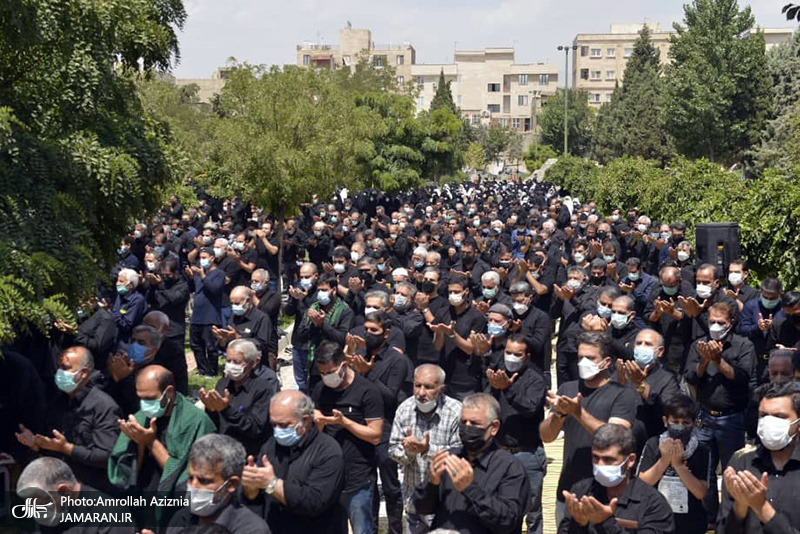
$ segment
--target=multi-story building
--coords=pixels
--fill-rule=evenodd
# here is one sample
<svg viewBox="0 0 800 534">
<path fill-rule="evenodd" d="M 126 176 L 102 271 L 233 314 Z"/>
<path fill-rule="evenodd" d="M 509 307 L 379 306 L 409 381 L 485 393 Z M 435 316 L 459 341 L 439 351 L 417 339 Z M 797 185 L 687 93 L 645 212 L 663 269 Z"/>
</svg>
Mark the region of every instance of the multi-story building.
<svg viewBox="0 0 800 534">
<path fill-rule="evenodd" d="M 554 94 L 558 85 L 558 70 L 556 66 L 542 63 L 515 64 L 515 50 L 511 48 L 488 48 L 480 51 L 456 51 L 453 64 L 428 64 L 412 65 L 411 72 L 419 90 L 417 101 L 417 110 L 427 110 L 436 91 L 441 71 L 445 76 L 445 81 L 451 82 L 451 91 L 454 100 L 464 116 L 472 123 L 496 123 L 520 132 L 530 132 L 536 128 L 535 120 L 536 110 L 540 108 L 542 99 Z"/>
<path fill-rule="evenodd" d="M 633 53 L 634 45 L 644 24 L 611 24 L 610 33 L 588 34 L 577 34 L 572 44 L 578 47 L 573 51 L 572 66 L 572 86 L 586 91 L 589 95 L 589 103 L 596 107 L 610 101 L 614 89 L 617 83 L 622 84 L 627 59 Z M 648 24 L 651 31 L 651 40 L 659 51 L 662 64 L 667 64 L 670 44 L 669 39 L 674 31 L 663 31 L 658 24 Z M 776 45 L 791 38 L 794 29 L 759 28 L 764 34 L 767 50 Z"/>
</svg>

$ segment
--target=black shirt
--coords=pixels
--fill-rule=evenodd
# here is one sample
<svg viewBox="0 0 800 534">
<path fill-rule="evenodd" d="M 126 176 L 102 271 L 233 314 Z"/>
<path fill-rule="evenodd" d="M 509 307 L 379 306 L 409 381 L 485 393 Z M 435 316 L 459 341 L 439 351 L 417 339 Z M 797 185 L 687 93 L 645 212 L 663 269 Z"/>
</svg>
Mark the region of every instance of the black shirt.
<svg viewBox="0 0 800 534">
<path fill-rule="evenodd" d="M 726 415 L 735 412 L 743 411 L 748 403 L 749 395 L 749 382 L 755 359 L 755 353 L 751 340 L 735 334 L 730 334 L 724 339 L 722 357 L 734 370 L 734 380 L 727 379 L 713 362 L 709 363 L 702 377 L 697 375 L 697 366 L 700 360 L 697 348 L 698 341 L 708 341 L 709 337 L 695 341 L 690 348 L 686 363 L 685 377 L 690 384 L 696 387 L 697 401 L 704 409 L 721 412 Z"/>
<path fill-rule="evenodd" d="M 155 286 L 150 285 L 147 292 L 146 297 L 151 310 L 157 310 L 166 314 L 169 318 L 170 322 L 167 333 L 167 337 L 179 337 L 183 338 L 185 334 L 186 315 L 186 305 L 190 297 L 190 291 L 188 283 L 182 278 L 174 280 L 162 279 L 161 283 Z"/>
<path fill-rule="evenodd" d="M 244 315 L 238 316 L 232 313 L 231 320 L 231 325 L 240 337 L 257 341 L 260 350 L 262 354 L 262 361 L 266 362 L 268 353 L 277 353 L 277 339 L 273 337 L 272 323 L 268 317 L 258 309 L 250 305 L 250 308 L 246 311 Z"/>
<path fill-rule="evenodd" d="M 388 442 L 396 409 L 402 402 L 413 394 L 413 368 L 411 362 L 406 355 L 387 344 L 375 356 L 375 362 L 372 369 L 364 376 L 376 386 L 381 395 L 383 401 L 384 415 L 382 442 Z M 369 361 L 370 357 L 364 357 Z"/>
<path fill-rule="evenodd" d="M 681 393 L 680 386 L 675 375 L 657 363 L 650 371 L 645 379 L 645 383 L 651 387 L 646 401 L 637 392 L 637 421 L 642 424 L 648 438 L 661 433 L 665 430 L 663 423 L 663 403 Z M 627 383 L 633 388 L 632 383 Z"/>
<path fill-rule="evenodd" d="M 484 359 L 479 355 L 469 355 L 456 346 L 454 339 L 446 338 L 444 348 L 443 367 L 447 376 L 446 394 L 460 401 L 468 395 L 482 391 L 482 383 L 485 371 Z M 448 316 L 444 318 L 444 323 L 455 322 L 455 333 L 467 340 L 472 332 L 485 333 L 488 320 L 468 302 L 465 309 L 460 315 L 451 307 Z"/>
<path fill-rule="evenodd" d="M 110 311 L 99 307 L 96 312 L 79 326 L 78 332 L 75 337 L 75 343 L 89 349 L 95 360 L 96 368 L 104 370 L 108 355 L 112 352 L 118 329 L 113 316 Z"/>
<path fill-rule="evenodd" d="M 777 513 L 772 520 L 763 525 L 751 509 L 741 523 L 735 516 L 733 509 L 733 501 L 724 483 L 723 485 L 722 500 L 717 522 L 717 533 L 722 534 L 800 534 L 800 459 L 800 446 L 796 437 L 792 456 L 783 468 L 779 470 L 773 464 L 770 451 L 760 445 L 743 449 L 733 455 L 728 465 L 736 471 L 750 471 L 759 481 L 763 473 L 767 473 L 768 479 L 767 498 Z"/>
<path fill-rule="evenodd" d="M 317 408 L 325 415 L 331 415 L 333 409 L 339 410 L 344 416 L 358 424 L 365 425 L 368 420 L 382 419 L 384 415 L 382 396 L 377 387 L 367 379 L 356 373 L 353 382 L 343 390 L 335 390 L 326 386 L 322 382 L 316 383 L 311 396 Z M 342 426 L 325 426 L 325 432 L 336 440 L 341 447 L 343 456 L 347 466 L 344 491 L 350 493 L 367 485 L 371 474 L 376 465 L 375 446 L 358 438 Z"/>
<path fill-rule="evenodd" d="M 487 392 L 491 393 L 498 401 L 500 405 L 501 424 L 497 439 L 498 444 L 505 447 L 513 448 L 534 449 L 543 444 L 539 435 L 539 424 L 543 418 L 543 408 L 546 389 L 541 373 L 527 361 L 523 366 L 517 373 L 517 377 L 509 387 L 503 390 L 488 388 Z M 507 370 L 504 363 L 497 362 L 492 365 L 493 369 L 505 369 L 507 376 L 511 377 L 515 374 Z M 502 361 L 504 356 L 499 356 Z"/>
<path fill-rule="evenodd" d="M 565 516 L 558 528 L 558 534 L 622 534 L 626 532 L 638 532 L 650 534 L 670 534 L 676 532 L 672 512 L 665 498 L 655 489 L 637 478 L 632 478 L 618 499 L 615 515 L 598 525 L 589 523 L 583 528 L 571 520 L 569 510 L 565 510 Z M 592 478 L 587 478 L 575 484 L 570 491 L 576 495 L 579 499 L 585 495 L 591 495 L 606 506 L 609 502 L 607 490 Z"/>
<path fill-rule="evenodd" d="M 708 523 L 707 515 L 702 501 L 698 499 L 687 489 L 688 499 L 687 498 L 688 510 L 684 513 L 678 513 L 673 510 L 673 515 L 676 527 L 676 532 L 683 534 L 705 534 Z M 686 460 L 686 464 L 691 474 L 701 481 L 705 481 L 707 485 L 711 486 L 711 463 L 710 452 L 706 445 L 698 442 L 696 450 Z M 659 446 L 661 436 L 653 436 L 647 441 L 639 463 L 638 470 L 640 474 L 649 469 L 659 461 L 661 457 Z M 674 468 L 670 465 L 664 473 L 663 477 L 674 477 L 680 479 Z M 654 487 L 658 488 L 658 484 Z"/>
<path fill-rule="evenodd" d="M 433 333 L 425 321 L 423 315 L 423 323 L 417 345 L 415 364 L 432 363 L 437 365 L 441 365 L 441 351 L 436 349 L 433 340 Z M 434 317 L 432 324 L 439 324 L 445 322 L 449 316 L 447 300 L 437 295 L 436 297 L 430 300 L 429 308 Z"/>
<path fill-rule="evenodd" d="M 531 355 L 531 364 L 541 373 L 546 371 L 550 371 L 549 364 L 549 360 L 551 349 L 551 328 L 552 324 L 549 315 L 536 307 L 530 307 L 524 315 L 520 316 L 515 314 L 515 318 L 522 321 L 519 333 L 525 337 L 528 349 Z"/>
<path fill-rule="evenodd" d="M 262 518 L 241 503 L 234 497 L 229 504 L 224 507 L 215 520 L 214 524 L 224 528 L 231 534 L 270 534 L 270 529 Z M 199 517 L 191 513 L 186 507 L 173 516 L 166 530 L 166 534 L 177 534 L 190 527 L 199 524 Z"/>
<path fill-rule="evenodd" d="M 691 336 L 692 320 L 684 315 L 679 321 L 667 314 L 662 314 L 656 322 L 650 321 L 650 317 L 655 309 L 655 304 L 657 300 L 672 302 L 677 310 L 682 310 L 678 300 L 679 296 L 687 297 L 692 295 L 692 288 L 687 284 L 680 285 L 678 293 L 672 296 L 663 293 L 663 286 L 658 282 L 652 290 L 644 311 L 644 318 L 648 325 L 660 333 L 664 337 L 665 350 L 661 360 L 663 365 L 673 372 L 680 373 L 683 369 L 688 342 Z"/>
<path fill-rule="evenodd" d="M 456 491 L 448 474 L 444 474 L 438 486 L 428 483 L 417 488 L 413 496 L 414 507 L 419 515 L 435 515 L 431 529 L 441 528 L 474 534 L 491 533 L 520 533 L 522 520 L 530 506 L 530 484 L 522 464 L 508 452 L 499 448 L 496 443 L 491 443 L 488 448 L 472 461 L 473 481 L 463 492 Z M 451 450 L 450 453 L 466 459 L 466 455 L 459 447 Z"/>
<path fill-rule="evenodd" d="M 558 388 L 558 394 L 574 398 L 579 391 L 582 395 L 582 408 L 600 421 L 607 422 L 611 418 L 623 419 L 632 424 L 634 420 L 637 393 L 632 389 L 624 387 L 615 382 L 610 381 L 598 388 L 588 388 L 582 380 L 566 382 Z M 564 446 L 563 465 L 572 467 L 561 471 L 556 498 L 563 502 L 562 491 L 570 488 L 579 480 L 592 476 L 591 445 L 592 437 L 573 416 L 568 416 L 564 422 Z"/>
<path fill-rule="evenodd" d="M 240 387 L 236 387 L 234 382 L 227 378 L 221 378 L 217 383 L 215 388 L 223 397 L 227 389 L 230 393 L 230 401 L 228 406 L 220 412 L 206 412 L 218 428 L 220 433 L 237 439 L 245 448 L 248 455 L 256 453 L 271 435 L 272 427 L 269 423 L 269 405 L 271 397 L 280 390 L 275 373 L 269 370 L 258 376 L 252 375 L 243 381 Z"/>
</svg>

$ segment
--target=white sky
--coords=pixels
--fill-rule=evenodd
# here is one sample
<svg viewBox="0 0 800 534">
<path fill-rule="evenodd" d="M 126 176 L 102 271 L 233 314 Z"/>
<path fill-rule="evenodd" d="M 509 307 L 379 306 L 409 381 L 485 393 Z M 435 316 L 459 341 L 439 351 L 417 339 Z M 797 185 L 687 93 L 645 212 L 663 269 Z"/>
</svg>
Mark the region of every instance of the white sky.
<svg viewBox="0 0 800 534">
<path fill-rule="evenodd" d="M 264 0 L 184 0 L 189 16 L 180 40 L 182 60 L 173 73 L 180 78 L 207 78 L 230 57 L 256 64 L 283 64 L 296 62 L 296 45 L 306 41 L 338 44 L 338 31 L 350 21 L 353 27 L 371 29 L 373 42 L 383 44 L 410 41 L 417 51 L 416 63 L 439 63 L 452 61 L 454 49 L 482 49 L 488 47 L 515 46 L 517 63 L 538 62 L 556 63 L 563 70 L 563 55 L 556 50 L 557 45 L 570 43 L 577 33 L 608 33 L 611 23 L 660 23 L 662 29 L 671 28 L 673 22 L 682 22 L 684 0 L 397 0 L 291 0 L 287 3 Z M 746 2 L 740 0 L 740 6 L 748 3 L 752 6 L 757 24 L 763 27 L 798 27 L 781 14 L 782 6 L 790 0 L 757 0 Z"/>
</svg>

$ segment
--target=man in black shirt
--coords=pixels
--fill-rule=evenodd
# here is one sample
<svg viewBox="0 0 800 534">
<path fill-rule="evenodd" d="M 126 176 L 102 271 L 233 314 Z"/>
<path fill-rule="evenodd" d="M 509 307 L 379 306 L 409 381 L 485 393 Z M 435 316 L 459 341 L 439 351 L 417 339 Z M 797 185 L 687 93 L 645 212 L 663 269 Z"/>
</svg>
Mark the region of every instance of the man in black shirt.
<svg viewBox="0 0 800 534">
<path fill-rule="evenodd" d="M 231 282 L 230 287 L 236 287 L 242 285 L 249 285 L 251 273 L 257 268 L 257 252 L 251 248 L 249 239 L 246 232 L 239 232 L 227 250 L 227 257 L 237 268 L 235 274 Z"/>
<path fill-rule="evenodd" d="M 47 409 L 44 434 L 34 434 L 22 425 L 17 436 L 19 441 L 36 452 L 41 451 L 64 459 L 82 481 L 104 491 L 111 489 L 106 474 L 108 458 L 119 434 L 118 420 L 122 414 L 116 402 L 92 382 L 101 380 L 100 373 L 95 371 L 93 357 L 86 348 L 77 346 L 65 350 L 60 354 L 55 380 L 60 393 L 50 401 Z"/>
<path fill-rule="evenodd" d="M 252 273 L 250 282 L 251 294 L 250 296 L 252 304 L 269 318 L 270 322 L 272 339 L 268 345 L 275 348 L 277 350 L 279 338 L 278 334 L 279 324 L 279 319 L 281 308 L 281 297 L 279 293 L 271 289 L 271 279 L 269 273 L 266 269 L 257 269 Z M 265 362 L 273 371 L 277 371 L 277 352 L 268 352 L 268 361 Z"/>
<path fill-rule="evenodd" d="M 422 282 L 418 283 L 419 290 L 416 294 L 414 304 L 416 308 L 421 314 L 424 320 L 424 325 L 418 342 L 416 364 L 432 363 L 438 366 L 441 362 L 441 347 L 437 347 L 434 340 L 435 334 L 433 326 L 444 321 L 449 307 L 447 300 L 439 296 L 439 286 L 441 279 L 441 273 L 437 268 L 427 267 L 422 274 Z"/>
<path fill-rule="evenodd" d="M 413 363 L 418 361 L 418 350 L 420 337 L 425 329 L 425 320 L 420 311 L 415 308 L 416 296 L 418 292 L 416 287 L 412 284 L 408 282 L 401 282 L 395 285 L 394 301 L 393 308 L 397 315 L 396 320 L 397 327 L 402 331 L 405 341 L 405 353 Z"/>
<path fill-rule="evenodd" d="M 768 352 L 775 348 L 780 348 L 779 345 L 789 349 L 800 347 L 800 291 L 788 291 L 782 295 L 783 312 L 784 316 L 782 319 L 773 321 L 770 329 L 767 347 Z"/>
<path fill-rule="evenodd" d="M 562 429 L 564 430 L 564 464 L 571 467 L 560 473 L 556 507 L 556 519 L 559 524 L 564 512 L 563 491 L 571 488 L 574 483 L 590 476 L 591 439 L 596 430 L 606 423 L 614 423 L 630 428 L 635 417 L 636 393 L 632 389 L 621 386 L 610 379 L 611 360 L 609 339 L 606 333 L 585 332 L 577 342 L 580 380 L 559 385 L 558 393 L 548 392 L 546 400 L 552 409 L 540 426 L 540 434 L 543 441 L 547 443 L 555 440 Z"/>
<path fill-rule="evenodd" d="M 489 533 L 520 533 L 523 518 L 530 507 L 530 485 L 522 465 L 509 452 L 499 448 L 496 439 L 500 426 L 500 405 L 491 395 L 480 393 L 464 397 L 459 432 L 463 447 L 436 452 L 430 464 L 428 483 L 418 487 L 413 498 L 413 506 L 419 515 L 435 515 L 431 527 L 478 534 Z"/>
<path fill-rule="evenodd" d="M 268 353 L 277 354 L 277 340 L 273 339 L 271 323 L 270 319 L 253 305 L 251 299 L 251 291 L 249 286 L 237 286 L 231 293 L 230 299 L 232 311 L 231 324 L 225 329 L 212 326 L 212 332 L 222 346 L 235 339 L 251 339 L 256 342 L 261 353 L 261 362 L 268 363 Z"/>
<path fill-rule="evenodd" d="M 316 406 L 313 419 L 318 428 L 334 438 L 341 446 L 345 464 L 345 482 L 340 502 L 347 513 L 344 517 L 343 531 L 346 531 L 346 520 L 349 516 L 353 534 L 372 534 L 372 507 L 371 478 L 377 465 L 375 448 L 381 441 L 383 422 L 383 401 L 380 391 L 372 382 L 354 371 L 346 360 L 342 348 L 334 342 L 325 342 L 317 350 L 315 364 L 322 378 L 314 388 L 311 396 Z"/>
<path fill-rule="evenodd" d="M 115 341 L 117 337 L 117 327 L 113 316 L 107 308 L 97 306 L 97 299 L 93 297 L 89 300 L 88 309 L 95 310 L 92 315 L 80 323 L 74 339 L 74 343 L 85 347 L 90 350 L 95 360 L 98 369 L 105 369 L 108 356 L 113 350 Z M 81 309 L 78 314 L 79 321 L 81 318 L 81 312 L 86 313 Z"/>
<path fill-rule="evenodd" d="M 261 355 L 256 345 L 251 339 L 236 339 L 227 346 L 224 376 L 217 383 L 214 390 L 207 393 L 203 387 L 199 391 L 199 397 L 205 406 L 206 411 L 221 433 L 233 437 L 243 444 L 248 454 L 256 454 L 269 436 L 270 427 L 267 423 L 269 415 L 269 402 L 272 396 L 280 390 L 275 372 L 268 370 L 257 376 L 253 373 L 260 363 Z"/>
<path fill-rule="evenodd" d="M 759 405 L 759 416 L 758 431 L 760 442 L 756 447 L 743 450 L 732 458 L 724 473 L 724 483 L 721 508 L 717 523 L 717 532 L 721 534 L 800 534 L 800 448 L 798 436 L 800 432 L 800 392 L 795 385 L 774 383 L 767 386 Z"/>
<path fill-rule="evenodd" d="M 675 532 L 673 514 L 665 498 L 655 489 L 633 476 L 636 461 L 635 442 L 629 429 L 620 425 L 606 424 L 597 429 L 593 437 L 591 449 L 593 477 L 582 480 L 573 485 L 569 491 L 563 490 L 566 506 L 566 515 L 558 525 L 558 534 L 598 534 L 632 532 L 645 532 L 655 534 L 671 534 Z"/>
<path fill-rule="evenodd" d="M 547 461 L 538 429 L 543 417 L 543 408 L 546 391 L 544 381 L 540 372 L 530 364 L 528 347 L 525 337 L 517 333 L 506 341 L 504 355 L 498 360 L 492 361 L 487 372 L 488 390 L 499 403 L 501 424 L 497 438 L 499 446 L 513 454 L 524 467 L 530 483 L 531 505 L 526 517 L 528 533 L 542 534 L 542 491 Z"/>
<path fill-rule="evenodd" d="M 273 226 L 271 221 L 263 221 L 261 225 L 261 230 L 254 230 L 255 244 L 257 255 L 257 268 L 262 269 L 266 269 L 269 273 L 269 289 L 274 292 L 278 292 L 278 282 L 279 278 L 278 265 L 280 246 L 277 236 L 273 231 Z"/>
<path fill-rule="evenodd" d="M 686 317 L 679 302 L 679 298 L 689 298 L 692 294 L 692 289 L 690 285 L 682 282 L 680 268 L 673 266 L 666 266 L 661 268 L 659 275 L 660 285 L 656 285 L 651 292 L 644 313 L 649 325 L 656 329 L 665 339 L 665 351 L 662 360 L 663 365 L 670 371 L 677 374 L 682 372 L 687 350 L 687 340 L 691 337 L 692 319 Z"/>
<path fill-rule="evenodd" d="M 344 482 L 344 461 L 339 444 L 328 434 L 320 432 L 314 423 L 314 405 L 312 400 L 301 392 L 294 390 L 287 390 L 275 395 L 270 402 L 270 421 L 275 433 L 258 452 L 258 467 L 251 458 L 244 469 L 243 480 L 245 496 L 259 506 L 263 506 L 263 515 L 273 532 L 335 534 L 346 534 L 348 530 L 342 528 L 342 512 L 339 502 Z"/>
<path fill-rule="evenodd" d="M 552 324 L 548 313 L 533 305 L 533 294 L 532 287 L 526 282 L 516 282 L 511 285 L 509 293 L 512 301 L 511 305 L 514 315 L 514 320 L 510 328 L 513 332 L 522 334 L 526 339 L 530 356 L 529 362 L 542 374 L 548 387 L 551 383 L 551 328 Z"/>
</svg>

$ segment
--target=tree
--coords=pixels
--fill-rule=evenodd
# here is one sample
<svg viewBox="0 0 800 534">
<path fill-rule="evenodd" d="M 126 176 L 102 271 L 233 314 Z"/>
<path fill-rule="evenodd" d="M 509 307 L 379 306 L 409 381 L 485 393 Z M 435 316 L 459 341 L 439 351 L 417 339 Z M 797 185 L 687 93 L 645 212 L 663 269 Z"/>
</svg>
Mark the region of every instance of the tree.
<svg viewBox="0 0 800 534">
<path fill-rule="evenodd" d="M 652 43 L 649 28 L 645 24 L 635 43 L 633 53 L 627 63 L 623 78 L 624 86 L 616 86 L 610 103 L 603 106 L 598 114 L 592 151 L 593 157 L 602 163 L 606 163 L 616 157 L 631 156 L 657 160 L 663 165 L 673 156 L 672 143 L 667 133 L 665 112 L 666 105 L 665 90 L 661 74 L 660 53 Z"/>
<path fill-rule="evenodd" d="M 784 5 L 782 11 L 786 16 L 787 20 L 792 20 L 796 19 L 800 23 L 800 4 L 790 4 L 792 3 Z"/>
<path fill-rule="evenodd" d="M 589 105 L 587 92 L 580 90 L 570 89 L 568 96 L 568 110 L 567 114 L 569 153 L 575 155 L 583 155 L 588 153 L 591 143 L 594 120 L 594 112 Z M 550 145 L 560 153 L 564 151 L 564 89 L 558 89 L 556 94 L 546 99 L 538 118 L 538 123 L 541 130 L 541 143 Z"/>
<path fill-rule="evenodd" d="M 706 157 L 729 164 L 741 160 L 752 144 L 757 141 L 764 126 L 769 106 L 769 81 L 765 57 L 765 44 L 762 32 L 752 32 L 755 21 L 749 6 L 740 11 L 736 0 L 696 0 L 685 6 L 684 25 L 674 24 L 676 34 L 670 37 L 670 57 L 672 61 L 666 70 L 668 128 L 680 152 L 690 157 Z"/>
<path fill-rule="evenodd" d="M 476 170 L 483 170 L 486 163 L 484 149 L 479 143 L 471 142 L 468 146 L 465 155 L 465 162 L 468 168 Z"/>
<path fill-rule="evenodd" d="M 506 151 L 507 155 L 507 159 L 515 165 L 518 165 L 523 156 L 523 138 L 521 134 L 516 132 L 512 132 L 508 141 Z"/>
<path fill-rule="evenodd" d="M 529 172 L 533 172 L 541 168 L 548 159 L 554 158 L 558 158 L 558 153 L 553 148 L 548 145 L 535 144 L 531 144 L 527 151 L 523 157 L 525 162 L 526 167 Z"/>
<path fill-rule="evenodd" d="M 0 219 L 0 343 L 8 343 L 34 328 L 47 336 L 54 319 L 74 322 L 73 307 L 82 298 L 90 296 L 116 257 L 114 252 L 133 221 L 155 211 L 180 177 L 175 165 L 178 153 L 170 144 L 169 127 L 159 118 L 146 113 L 137 97 L 133 78 L 169 68 L 178 56 L 176 30 L 182 27 L 186 16 L 181 0 L 135 0 L 94 2 L 78 1 L 10 0 L 0 3 Z"/>
<path fill-rule="evenodd" d="M 419 114 L 419 119 L 425 133 L 421 147 L 426 160 L 423 169 L 423 175 L 437 183 L 442 177 L 454 174 L 462 167 L 464 158 L 463 145 L 464 136 L 463 131 L 464 125 L 460 117 L 447 108 L 443 107 L 433 111 L 424 111 Z"/>
<path fill-rule="evenodd" d="M 443 69 L 440 72 L 439 80 L 437 85 L 436 92 L 430 104 L 430 111 L 434 111 L 441 108 L 446 108 L 458 117 L 459 113 L 452 96 L 451 87 L 451 82 L 445 80 Z"/>
</svg>

